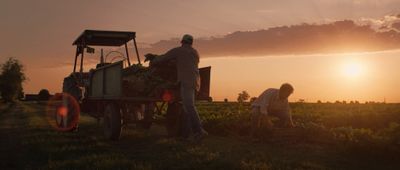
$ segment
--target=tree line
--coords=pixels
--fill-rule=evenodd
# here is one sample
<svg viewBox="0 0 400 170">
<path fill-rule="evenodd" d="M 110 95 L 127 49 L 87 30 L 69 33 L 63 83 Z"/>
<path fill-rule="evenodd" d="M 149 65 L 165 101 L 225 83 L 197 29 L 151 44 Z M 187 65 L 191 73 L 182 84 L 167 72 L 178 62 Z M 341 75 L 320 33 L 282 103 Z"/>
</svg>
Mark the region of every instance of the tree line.
<svg viewBox="0 0 400 170">
<path fill-rule="evenodd" d="M 25 68 L 23 64 L 17 59 L 11 57 L 7 59 L 4 63 L 0 65 L 1 74 L 0 75 L 0 95 L 4 102 L 8 103 L 9 102 L 15 102 L 16 99 L 20 99 L 24 97 L 24 95 L 22 83 L 27 80 L 27 78 L 25 74 Z"/>
</svg>

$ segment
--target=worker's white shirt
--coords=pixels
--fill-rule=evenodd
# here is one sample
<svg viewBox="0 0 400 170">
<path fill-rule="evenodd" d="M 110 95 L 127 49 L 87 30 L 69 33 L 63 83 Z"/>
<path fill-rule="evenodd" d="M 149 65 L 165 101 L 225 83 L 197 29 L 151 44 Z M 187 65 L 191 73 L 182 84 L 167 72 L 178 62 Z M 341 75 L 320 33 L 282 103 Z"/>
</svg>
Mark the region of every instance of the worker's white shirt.
<svg viewBox="0 0 400 170">
<path fill-rule="evenodd" d="M 259 107 L 262 114 L 267 114 L 270 112 L 276 112 L 281 114 L 285 114 L 289 113 L 289 104 L 287 99 L 285 99 L 281 100 L 279 97 L 279 89 L 271 88 L 270 88 L 266 90 L 252 103 L 252 107 Z"/>
</svg>

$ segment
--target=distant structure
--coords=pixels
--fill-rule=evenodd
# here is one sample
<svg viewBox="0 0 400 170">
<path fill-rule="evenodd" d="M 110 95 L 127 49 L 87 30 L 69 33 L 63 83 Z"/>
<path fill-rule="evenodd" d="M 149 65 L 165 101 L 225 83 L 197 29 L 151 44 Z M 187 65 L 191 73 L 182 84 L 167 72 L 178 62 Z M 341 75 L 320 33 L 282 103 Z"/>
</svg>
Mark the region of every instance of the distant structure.
<svg viewBox="0 0 400 170">
<path fill-rule="evenodd" d="M 305 103 L 307 101 L 304 99 L 299 99 L 298 98 L 297 103 Z"/>
<path fill-rule="evenodd" d="M 39 99 L 39 95 L 37 94 L 26 94 L 24 99 L 22 100 L 27 101 L 37 101 Z"/>
<path fill-rule="evenodd" d="M 25 94 L 25 97 L 21 100 L 26 101 L 44 101 L 46 101 L 42 99 L 42 100 L 41 99 L 39 95 L 40 94 Z M 54 96 L 50 94 L 47 99 L 47 100 L 51 98 L 52 97 Z"/>
</svg>

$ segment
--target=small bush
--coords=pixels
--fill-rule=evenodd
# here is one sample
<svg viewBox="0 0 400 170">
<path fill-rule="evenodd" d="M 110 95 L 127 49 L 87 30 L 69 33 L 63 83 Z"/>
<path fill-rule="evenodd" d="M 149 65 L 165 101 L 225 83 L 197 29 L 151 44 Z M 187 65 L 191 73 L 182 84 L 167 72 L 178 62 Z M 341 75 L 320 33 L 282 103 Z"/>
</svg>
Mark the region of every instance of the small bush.
<svg viewBox="0 0 400 170">
<path fill-rule="evenodd" d="M 48 90 L 46 89 L 41 89 L 38 94 L 38 99 L 44 101 L 45 100 L 49 100 L 50 96 L 50 94 Z"/>
</svg>

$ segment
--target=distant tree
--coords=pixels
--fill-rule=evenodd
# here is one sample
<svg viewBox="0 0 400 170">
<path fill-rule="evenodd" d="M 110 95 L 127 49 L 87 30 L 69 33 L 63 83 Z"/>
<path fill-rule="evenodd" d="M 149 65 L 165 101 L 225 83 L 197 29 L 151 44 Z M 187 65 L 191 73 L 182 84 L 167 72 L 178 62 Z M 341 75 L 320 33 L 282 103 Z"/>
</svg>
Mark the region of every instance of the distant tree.
<svg viewBox="0 0 400 170">
<path fill-rule="evenodd" d="M 347 103 L 344 99 L 342 102 L 342 104 L 346 104 Z"/>
<path fill-rule="evenodd" d="M 1 65 L 0 84 L 1 97 L 2 97 L 5 102 L 14 102 L 14 100 L 20 96 L 23 91 L 22 83 L 26 80 L 26 77 L 24 71 L 24 67 L 20 62 L 19 60 L 13 58 L 9 58 L 5 63 Z"/>
<path fill-rule="evenodd" d="M 247 101 L 250 97 L 250 96 L 247 91 L 242 91 L 242 92 L 238 94 L 238 96 L 237 100 L 239 104 L 238 107 L 238 113 L 241 114 L 241 113 L 243 102 Z"/>
<path fill-rule="evenodd" d="M 50 96 L 50 94 L 48 90 L 46 89 L 41 89 L 38 94 L 38 99 L 41 100 L 49 100 Z"/>
<path fill-rule="evenodd" d="M 250 99 L 251 104 L 253 102 L 257 99 L 257 97 L 253 97 L 251 98 Z"/>
<path fill-rule="evenodd" d="M 250 96 L 247 91 L 242 91 L 242 92 L 238 94 L 237 102 L 238 101 L 240 103 L 242 103 L 249 99 Z"/>
<path fill-rule="evenodd" d="M 338 100 L 336 100 L 335 102 L 336 104 L 340 104 L 342 103 Z"/>
<path fill-rule="evenodd" d="M 18 93 L 18 98 L 19 100 L 23 100 L 24 96 L 25 98 L 25 93 L 24 92 L 22 87 Z"/>
<path fill-rule="evenodd" d="M 228 102 L 228 99 L 226 98 L 225 97 L 224 102 Z"/>
<path fill-rule="evenodd" d="M 323 102 L 320 100 L 318 100 L 317 103 L 320 104 Z"/>
</svg>

